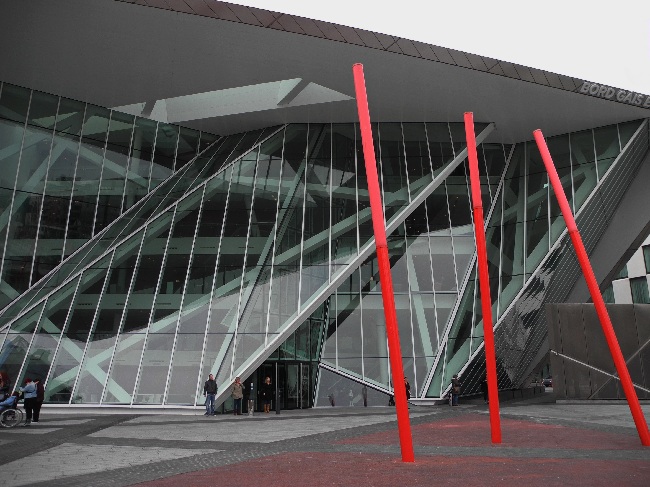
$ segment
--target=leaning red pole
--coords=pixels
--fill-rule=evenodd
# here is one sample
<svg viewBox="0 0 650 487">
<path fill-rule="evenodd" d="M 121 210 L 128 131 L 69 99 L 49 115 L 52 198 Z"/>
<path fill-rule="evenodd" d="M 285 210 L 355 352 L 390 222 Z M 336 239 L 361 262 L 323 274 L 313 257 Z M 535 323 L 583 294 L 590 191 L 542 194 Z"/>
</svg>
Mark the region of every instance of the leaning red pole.
<svg viewBox="0 0 650 487">
<path fill-rule="evenodd" d="M 533 134 L 540 152 L 561 210 L 579 262 L 597 312 L 611 354 L 632 414 L 642 445 L 650 447 L 650 433 L 627 367 L 617 339 L 608 313 L 592 268 L 563 188 L 541 130 L 537 129 Z"/>
<path fill-rule="evenodd" d="M 371 127 L 364 74 L 362 64 L 353 64 L 353 73 L 362 140 L 373 226 L 374 231 L 386 325 L 391 369 L 396 407 L 401 450 L 403 462 L 414 462 L 414 455 L 405 386 L 401 352 L 389 259 L 385 227 Z"/>
<path fill-rule="evenodd" d="M 464 117 L 470 176 L 470 180 L 476 241 L 480 290 L 482 306 L 484 338 L 489 405 L 492 443 L 498 444 L 502 441 L 501 432 L 497 378 L 492 313 L 484 224 L 478 161 L 474 128 L 473 112 L 465 112 Z"/>
</svg>

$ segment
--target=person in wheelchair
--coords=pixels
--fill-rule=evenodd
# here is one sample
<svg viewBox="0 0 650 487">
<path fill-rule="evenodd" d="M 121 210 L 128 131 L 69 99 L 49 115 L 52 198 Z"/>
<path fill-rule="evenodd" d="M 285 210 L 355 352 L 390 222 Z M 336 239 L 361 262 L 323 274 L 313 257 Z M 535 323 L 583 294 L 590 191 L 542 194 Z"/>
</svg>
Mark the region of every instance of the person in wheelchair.
<svg viewBox="0 0 650 487">
<path fill-rule="evenodd" d="M 17 406 L 19 395 L 18 391 L 13 393 L 13 394 L 6 399 L 4 401 L 0 402 L 0 413 L 8 409 L 15 409 Z"/>
</svg>

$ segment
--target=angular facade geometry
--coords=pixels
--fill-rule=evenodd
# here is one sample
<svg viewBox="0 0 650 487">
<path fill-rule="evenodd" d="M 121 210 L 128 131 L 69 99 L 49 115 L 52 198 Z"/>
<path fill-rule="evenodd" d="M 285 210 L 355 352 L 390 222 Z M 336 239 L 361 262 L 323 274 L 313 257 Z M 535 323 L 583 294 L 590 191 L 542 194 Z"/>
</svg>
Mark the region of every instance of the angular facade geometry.
<svg viewBox="0 0 650 487">
<path fill-rule="evenodd" d="M 486 223 L 499 388 L 525 387 L 548 361 L 549 345 L 544 304 L 589 301 L 565 228 L 531 132 L 542 127 L 603 289 L 608 287 L 632 251 L 647 235 L 650 202 L 640 182 L 650 169 L 648 109 L 623 101 L 600 99 L 588 90 L 589 82 L 377 33 L 210 0 L 185 2 L 74 1 L 56 8 L 43 1 L 4 7 L 0 27 L 23 40 L 16 53 L 43 68 L 38 78 L 26 64 L 0 54 L 0 210 L 0 369 L 16 384 L 31 376 L 46 382 L 46 403 L 72 406 L 201 407 L 203 381 L 212 372 L 219 383 L 218 402 L 228 409 L 229 386 L 238 375 L 255 389 L 267 375 L 279 384 L 279 408 L 362 404 L 362 390 L 382 404 L 392 389 L 379 276 L 351 74 L 352 62 L 365 63 L 404 367 L 415 401 L 444 397 L 454 373 L 462 374 L 465 393 L 478 392 L 485 371 L 481 309 L 477 294 L 476 259 L 462 113 L 474 110 Z M 66 48 L 100 28 L 93 10 L 99 7 L 110 21 L 112 42 L 102 43 L 103 60 L 83 44 L 73 58 Z M 43 46 L 16 32 L 11 19 L 39 18 L 43 36 L 57 24 L 58 46 Z M 145 47 L 141 52 L 129 48 L 135 40 Z M 162 32 L 180 33 L 175 42 Z M 200 52 L 211 45 L 207 61 Z"/>
</svg>

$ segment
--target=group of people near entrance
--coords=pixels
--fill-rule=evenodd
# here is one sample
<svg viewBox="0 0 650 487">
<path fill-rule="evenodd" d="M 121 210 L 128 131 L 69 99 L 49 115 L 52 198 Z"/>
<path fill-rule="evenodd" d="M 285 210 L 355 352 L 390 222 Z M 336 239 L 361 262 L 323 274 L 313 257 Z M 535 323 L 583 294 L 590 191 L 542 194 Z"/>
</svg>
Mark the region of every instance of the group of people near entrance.
<svg viewBox="0 0 650 487">
<path fill-rule="evenodd" d="M 205 404 L 206 410 L 204 416 L 215 416 L 215 402 L 218 386 L 213 374 L 209 374 L 209 378 L 205 381 L 204 388 Z M 231 387 L 230 393 L 233 400 L 233 415 L 242 415 L 242 403 L 245 393 L 251 391 L 247 391 L 241 381 L 240 377 L 236 377 L 234 383 Z M 269 413 L 271 409 L 271 405 L 275 394 L 274 386 L 272 385 L 270 377 L 266 377 L 264 382 L 260 388 L 259 396 L 265 413 Z"/>
<path fill-rule="evenodd" d="M 9 409 L 16 408 L 19 400 L 23 399 L 26 420 L 23 426 L 30 426 L 32 422 L 38 423 L 40 419 L 40 413 L 41 407 L 44 401 L 44 387 L 41 381 L 38 379 L 25 378 L 23 386 L 12 392 L 11 381 L 6 372 L 0 372 L 0 412 Z"/>
<path fill-rule="evenodd" d="M 209 378 L 205 381 L 203 393 L 206 399 L 205 404 L 206 410 L 204 415 L 209 416 L 215 416 L 215 401 L 218 387 L 213 374 L 209 374 Z M 244 385 L 241 382 L 240 377 L 236 377 L 230 391 L 233 399 L 233 415 L 242 415 L 242 401 L 246 392 Z M 266 377 L 259 391 L 259 395 L 265 414 L 270 412 L 275 392 L 270 377 Z M 461 384 L 458 374 L 454 374 L 451 382 L 450 401 L 451 406 L 458 406 L 461 392 Z M 411 387 L 407 377 L 404 377 L 405 391 L 407 401 L 411 399 Z M 389 397 L 389 405 L 394 405 L 393 395 Z M 487 403 L 487 387 L 485 387 L 484 394 L 484 398 Z M 364 405 L 367 405 L 367 397 L 364 393 Z"/>
</svg>

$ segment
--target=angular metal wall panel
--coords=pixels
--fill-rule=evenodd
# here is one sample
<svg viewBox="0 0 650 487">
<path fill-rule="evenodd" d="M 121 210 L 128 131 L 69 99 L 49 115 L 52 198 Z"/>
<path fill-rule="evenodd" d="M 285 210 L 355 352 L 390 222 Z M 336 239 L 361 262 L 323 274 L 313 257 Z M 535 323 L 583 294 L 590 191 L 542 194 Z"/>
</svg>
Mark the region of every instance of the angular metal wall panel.
<svg viewBox="0 0 650 487">
<path fill-rule="evenodd" d="M 547 304 L 547 311 L 553 372 L 553 386 L 556 397 L 582 399 L 625 399 L 611 355 L 605 340 L 601 325 L 593 305 L 589 304 Z M 637 329 L 650 328 L 650 305 L 624 305 L 608 304 L 607 308 L 620 346 L 639 398 L 647 398 L 650 388 L 644 373 L 644 367 L 650 342 L 640 343 L 637 337 Z M 578 313 L 582 314 L 584 333 L 581 337 L 574 332 Z M 584 348 L 588 351 L 587 356 L 583 352 Z"/>
</svg>

